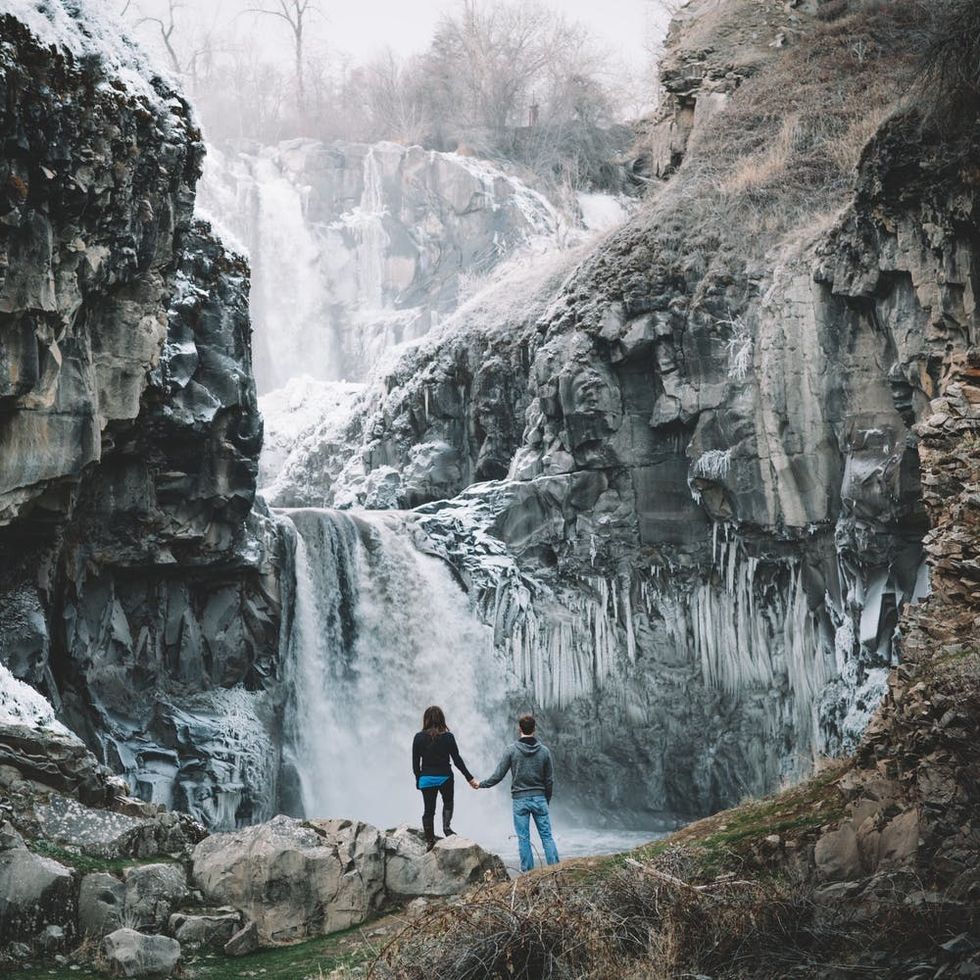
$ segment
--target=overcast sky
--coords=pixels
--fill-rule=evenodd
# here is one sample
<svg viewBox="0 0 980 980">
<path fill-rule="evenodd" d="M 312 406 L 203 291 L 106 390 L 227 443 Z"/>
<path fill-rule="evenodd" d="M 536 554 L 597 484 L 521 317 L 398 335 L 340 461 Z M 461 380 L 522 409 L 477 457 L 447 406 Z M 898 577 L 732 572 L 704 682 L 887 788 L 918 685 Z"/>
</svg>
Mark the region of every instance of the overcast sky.
<svg viewBox="0 0 980 980">
<path fill-rule="evenodd" d="M 402 54 L 418 52 L 425 48 L 442 13 L 453 8 L 461 0 L 320 0 L 326 20 L 311 26 L 311 42 L 325 41 L 331 51 L 348 53 L 358 62 L 382 48 L 389 47 Z M 644 61 L 644 43 L 651 15 L 661 20 L 659 0 L 542 0 L 547 5 L 584 24 L 613 56 L 633 67 Z M 254 5 L 254 0 L 178 0 L 180 33 L 193 23 L 222 22 L 237 32 L 258 33 L 270 48 L 288 50 L 288 28 L 267 19 L 242 16 L 242 11 Z M 130 5 L 129 23 L 134 24 L 141 14 L 164 16 L 168 0 L 135 0 Z M 155 40 L 156 27 L 144 25 L 136 31 L 147 40 Z M 102 0 L 119 10 L 126 0 Z"/>
<path fill-rule="evenodd" d="M 348 51 L 357 57 L 367 54 L 380 47 L 389 46 L 403 53 L 413 52 L 425 47 L 442 12 L 456 5 L 457 0 L 333 0 L 326 4 L 328 32 L 332 47 Z M 626 61 L 636 63 L 642 59 L 646 14 L 650 7 L 648 0 L 561 0 L 548 4 L 589 27 L 598 39 Z"/>
</svg>

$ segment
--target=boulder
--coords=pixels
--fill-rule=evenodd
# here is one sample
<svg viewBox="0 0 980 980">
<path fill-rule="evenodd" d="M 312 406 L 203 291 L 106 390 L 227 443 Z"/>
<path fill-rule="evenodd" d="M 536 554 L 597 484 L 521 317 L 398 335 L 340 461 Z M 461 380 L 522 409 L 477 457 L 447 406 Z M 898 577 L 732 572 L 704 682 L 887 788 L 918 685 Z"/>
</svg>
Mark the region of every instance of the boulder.
<svg viewBox="0 0 980 980">
<path fill-rule="evenodd" d="M 224 948 L 241 929 L 241 914 L 234 909 L 222 908 L 223 909 L 199 910 L 192 912 L 180 912 L 172 914 L 169 921 L 169 932 L 184 946 L 203 946 L 219 949 Z"/>
<path fill-rule="evenodd" d="M 4 824 L 2 839 L 5 848 L 0 853 L 0 942 L 31 940 L 46 926 L 60 926 L 70 935 L 74 930 L 76 907 L 71 871 L 54 860 L 32 853 L 9 824 Z"/>
<path fill-rule="evenodd" d="M 913 808 L 899 814 L 893 818 L 883 827 L 880 837 L 879 866 L 884 869 L 899 868 L 913 865 L 918 851 L 920 826 L 918 812 Z"/>
<path fill-rule="evenodd" d="M 257 950 L 260 944 L 258 929 L 255 922 L 250 922 L 233 935 L 224 946 L 223 950 L 226 956 L 239 957 L 247 955 Z"/>
<path fill-rule="evenodd" d="M 179 865 L 160 863 L 129 868 L 125 873 L 125 917 L 142 928 L 162 929 L 173 910 L 187 898 L 188 890 L 185 872 Z"/>
<path fill-rule="evenodd" d="M 80 886 L 78 902 L 78 924 L 80 932 L 85 935 L 102 936 L 117 929 L 122 923 L 126 892 L 126 886 L 122 881 L 110 874 L 104 873 L 92 873 L 83 877 Z"/>
<path fill-rule="evenodd" d="M 508 878 L 502 860 L 470 840 L 456 835 L 440 840 L 431 851 L 426 852 L 424 838 L 418 830 L 402 826 L 385 837 L 386 864 L 385 883 L 389 893 L 400 897 L 419 896 L 443 896 L 459 893 L 468 886 L 486 878 L 503 881 Z"/>
<path fill-rule="evenodd" d="M 0 722 L 0 764 L 11 766 L 25 777 L 76 797 L 81 803 L 98 806 L 106 805 L 111 801 L 114 789 L 110 783 L 111 772 L 102 766 L 81 740 L 66 729 L 49 726 L 37 726 Z"/>
<path fill-rule="evenodd" d="M 103 948 L 110 974 L 117 977 L 168 977 L 172 975 L 180 959 L 181 947 L 177 941 L 169 937 L 143 934 L 128 928 L 122 928 L 105 937 Z"/>
<path fill-rule="evenodd" d="M 862 868 L 856 833 L 851 821 L 846 821 L 837 829 L 826 833 L 817 841 L 815 849 L 815 859 L 818 875 L 825 881 L 848 881 L 862 876 Z"/>
<path fill-rule="evenodd" d="M 343 820 L 305 822 L 280 815 L 267 823 L 205 838 L 193 851 L 193 881 L 209 902 L 241 909 L 256 926 L 261 944 L 295 940 L 340 930 L 362 922 L 380 905 L 384 895 L 384 858 L 380 831 L 363 823 Z"/>
</svg>

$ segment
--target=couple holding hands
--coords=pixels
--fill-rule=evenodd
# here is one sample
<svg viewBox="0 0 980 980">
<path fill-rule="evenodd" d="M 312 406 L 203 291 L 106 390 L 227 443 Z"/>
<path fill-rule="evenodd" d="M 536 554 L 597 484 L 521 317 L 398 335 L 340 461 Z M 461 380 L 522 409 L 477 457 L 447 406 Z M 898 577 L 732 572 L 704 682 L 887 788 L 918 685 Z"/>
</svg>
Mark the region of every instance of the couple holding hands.
<svg viewBox="0 0 980 980">
<path fill-rule="evenodd" d="M 540 836 L 547 864 L 555 864 L 559 860 L 551 829 L 549 807 L 553 786 L 553 765 L 550 751 L 535 737 L 536 724 L 533 715 L 523 715 L 518 721 L 518 739 L 508 747 L 493 774 L 482 781 L 474 778 L 460 756 L 455 738 L 448 728 L 444 713 L 439 706 L 430 706 L 424 712 L 422 729 L 413 739 L 412 761 L 417 787 L 422 793 L 424 802 L 423 825 L 428 851 L 435 846 L 434 820 L 438 795 L 443 797 L 443 831 L 446 837 L 454 834 L 451 828 L 454 796 L 454 783 L 450 760 L 474 789 L 489 788 L 499 783 L 509 771 L 512 775 L 513 821 L 518 840 L 521 870 L 528 871 L 534 866 L 530 837 L 530 821 L 532 817 Z"/>
</svg>

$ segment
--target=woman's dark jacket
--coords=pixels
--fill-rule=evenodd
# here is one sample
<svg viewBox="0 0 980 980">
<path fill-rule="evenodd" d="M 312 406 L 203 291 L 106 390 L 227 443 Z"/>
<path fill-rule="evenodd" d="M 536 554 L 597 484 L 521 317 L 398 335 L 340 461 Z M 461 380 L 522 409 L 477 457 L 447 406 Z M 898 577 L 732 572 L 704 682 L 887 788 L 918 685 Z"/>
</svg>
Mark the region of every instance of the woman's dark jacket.
<svg viewBox="0 0 980 980">
<path fill-rule="evenodd" d="M 412 754 L 413 771 L 417 781 L 420 776 L 447 776 L 452 777 L 451 760 L 466 779 L 470 781 L 473 777 L 460 756 L 455 738 L 451 732 L 446 731 L 433 736 L 430 732 L 422 731 L 416 734 L 413 741 Z"/>
</svg>

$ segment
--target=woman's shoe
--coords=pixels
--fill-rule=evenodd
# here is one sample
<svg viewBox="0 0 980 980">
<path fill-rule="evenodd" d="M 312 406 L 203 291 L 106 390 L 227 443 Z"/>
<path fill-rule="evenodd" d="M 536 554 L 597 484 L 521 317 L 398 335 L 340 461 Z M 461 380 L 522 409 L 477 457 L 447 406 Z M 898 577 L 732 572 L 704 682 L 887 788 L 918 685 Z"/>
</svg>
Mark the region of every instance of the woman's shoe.
<svg viewBox="0 0 980 980">
<path fill-rule="evenodd" d="M 434 832 L 434 821 L 423 819 L 423 828 L 426 845 L 426 852 L 431 851 L 434 847 L 436 842 Z"/>
</svg>

